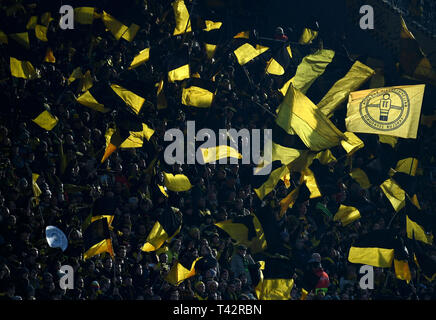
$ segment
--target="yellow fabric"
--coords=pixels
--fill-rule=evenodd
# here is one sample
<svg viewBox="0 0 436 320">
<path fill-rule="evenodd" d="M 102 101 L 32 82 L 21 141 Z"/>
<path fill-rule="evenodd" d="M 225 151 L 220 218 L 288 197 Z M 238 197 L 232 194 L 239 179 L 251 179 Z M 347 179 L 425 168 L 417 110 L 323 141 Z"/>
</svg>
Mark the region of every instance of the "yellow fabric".
<svg viewBox="0 0 436 320">
<path fill-rule="evenodd" d="M 255 290 L 258 300 L 291 300 L 291 292 L 294 285 L 294 279 L 262 279 L 258 285 L 256 286 Z"/>
<path fill-rule="evenodd" d="M 393 149 L 397 143 L 398 139 L 397 137 L 384 135 L 379 134 L 379 142 L 382 143 L 388 144 L 392 146 Z"/>
<path fill-rule="evenodd" d="M 348 140 L 342 140 L 341 143 L 342 146 L 347 153 L 348 155 L 352 155 L 354 153 L 358 150 L 364 147 L 364 145 L 363 141 L 358 138 L 354 133 L 350 132 L 345 132 L 344 134 L 347 139 Z"/>
<path fill-rule="evenodd" d="M 388 268 L 386 267 L 391 267 L 394 257 L 394 249 L 390 249 L 373 247 L 351 247 L 349 251 L 348 260 L 349 262 L 359 264 L 365 264 L 377 267 Z"/>
<path fill-rule="evenodd" d="M 39 187 L 37 183 L 36 182 L 39 177 L 39 174 L 33 173 L 32 174 L 32 188 L 34 196 L 34 197 L 38 198 L 42 193 L 42 192 Z"/>
<path fill-rule="evenodd" d="M 35 69 L 32 64 L 28 61 L 21 61 L 15 58 L 11 57 L 10 58 L 10 65 L 11 75 L 16 78 L 33 79 L 37 77 L 37 74 Z"/>
<path fill-rule="evenodd" d="M 111 228 L 112 223 L 114 219 L 114 216 L 112 215 L 98 215 L 100 216 L 95 216 L 91 217 L 91 221 L 90 221 L 91 223 L 97 220 L 104 218 L 106 218 L 108 223 L 109 228 Z"/>
<path fill-rule="evenodd" d="M 431 234 L 426 234 L 424 229 L 418 224 L 410 219 L 406 213 L 406 227 L 407 237 L 410 239 L 415 239 L 421 241 L 427 244 L 432 245 L 433 241 L 433 235 Z"/>
<path fill-rule="evenodd" d="M 192 186 L 187 176 L 182 174 L 178 174 L 174 175 L 170 173 L 163 172 L 165 185 L 169 191 L 170 190 L 176 192 L 189 191 L 192 187 Z"/>
<path fill-rule="evenodd" d="M 353 132 L 357 132 L 388 135 L 405 138 L 416 138 L 418 128 L 425 85 L 408 85 L 406 86 L 399 86 L 365 90 L 350 93 L 347 109 L 347 116 L 345 120 L 347 130 Z"/>
<path fill-rule="evenodd" d="M 143 64 L 149 60 L 150 56 L 150 48 L 146 48 L 142 50 L 134 57 L 134 58 L 130 66 L 129 65 L 129 70 L 133 69 Z"/>
<path fill-rule="evenodd" d="M 133 110 L 138 115 L 145 101 L 145 99 L 126 89 L 116 84 L 112 84 L 111 87 L 114 92 Z"/>
<path fill-rule="evenodd" d="M 102 18 L 103 22 L 106 27 L 114 36 L 118 41 L 125 33 L 126 33 L 129 28 L 109 14 L 104 11 L 103 10 L 103 14 Z"/>
<path fill-rule="evenodd" d="M 396 212 L 397 212 L 402 209 L 405 205 L 405 191 L 392 179 L 390 178 L 386 180 L 380 185 L 380 187 L 392 205 Z"/>
<path fill-rule="evenodd" d="M 329 63 L 331 63 L 334 57 L 335 53 L 334 51 L 326 49 L 321 49 L 314 53 L 308 55 L 303 58 L 302 62 L 298 66 L 295 75 L 292 81 L 294 87 L 303 93 L 306 93 L 309 88 L 318 77 L 323 74 L 325 70 Z"/>
<path fill-rule="evenodd" d="M 94 14 L 95 8 L 91 7 L 76 7 L 78 8 L 74 8 L 74 21 L 80 24 L 92 24 L 94 19 Z"/>
<path fill-rule="evenodd" d="M 222 22 L 216 22 L 209 20 L 205 20 L 205 22 L 206 28 L 202 29 L 205 31 L 209 31 L 217 29 L 220 29 L 222 25 Z"/>
<path fill-rule="evenodd" d="M 267 73 L 280 76 L 281 74 L 282 76 L 285 72 L 284 68 L 273 58 L 271 58 L 267 65 L 266 70 Z"/>
<path fill-rule="evenodd" d="M 172 83 L 176 81 L 181 81 L 190 77 L 190 69 L 189 64 L 187 64 L 175 69 L 168 72 L 168 82 Z"/>
<path fill-rule="evenodd" d="M 321 197 L 322 195 L 313 172 L 309 168 L 305 168 L 301 173 L 301 176 L 300 180 L 305 183 L 310 192 L 310 199 Z"/>
<path fill-rule="evenodd" d="M 318 35 L 318 31 L 313 30 L 309 28 L 305 28 L 302 33 L 301 38 L 300 36 L 299 43 L 302 44 L 308 44 L 312 42 Z"/>
<path fill-rule="evenodd" d="M 84 260 L 88 259 L 94 256 L 102 253 L 107 252 L 113 257 L 114 255 L 111 239 L 106 239 L 93 246 L 84 253 Z"/>
<path fill-rule="evenodd" d="M 32 121 L 38 125 L 42 128 L 48 131 L 52 130 L 57 124 L 59 120 L 56 116 L 52 115 L 49 111 L 45 110 L 34 119 Z"/>
<path fill-rule="evenodd" d="M 338 130 L 330 120 L 301 92 L 291 85 L 283 101 L 279 107 L 279 111 L 277 116 L 276 123 L 288 133 L 295 132 L 310 150 L 319 151 L 331 148 L 338 145 L 340 141 L 346 138 L 344 134 Z"/>
<path fill-rule="evenodd" d="M 35 37 L 44 42 L 46 42 L 48 41 L 47 36 L 47 27 L 37 24 L 35 27 Z"/>
<path fill-rule="evenodd" d="M 26 48 L 26 49 L 30 49 L 30 42 L 28 32 L 21 32 L 23 33 L 18 33 L 10 34 L 9 37 L 13 39 Z"/>
<path fill-rule="evenodd" d="M 272 145 L 272 161 L 280 160 L 282 164 L 289 164 L 301 155 L 303 151 L 295 149 L 282 146 L 273 142 Z"/>
<path fill-rule="evenodd" d="M 166 191 L 167 191 L 165 187 L 160 185 L 158 185 L 158 187 L 162 193 L 163 194 L 168 198 L 169 197 Z"/>
<path fill-rule="evenodd" d="M 167 108 L 167 103 L 166 98 L 163 91 L 164 82 L 162 79 L 160 82 L 156 83 L 157 91 L 156 95 L 157 101 L 157 109 L 159 110 Z"/>
<path fill-rule="evenodd" d="M 217 45 L 211 44 L 210 44 L 205 43 L 205 48 L 207 56 L 209 59 L 213 58 L 214 55 L 216 51 L 217 47 Z"/>
<path fill-rule="evenodd" d="M 172 4 L 176 22 L 176 24 L 175 28 L 173 32 L 173 35 L 179 35 L 187 32 L 191 32 L 192 31 L 190 18 L 188 10 L 183 0 L 175 0 Z"/>
<path fill-rule="evenodd" d="M 400 260 L 394 259 L 394 265 L 396 278 L 402 280 L 406 281 L 408 284 L 411 280 L 411 274 L 408 262 L 405 260 Z"/>
<path fill-rule="evenodd" d="M 78 67 L 74 69 L 71 74 L 67 80 L 69 85 L 76 80 L 81 79 L 83 76 L 83 74 L 81 70 L 81 67 Z"/>
<path fill-rule="evenodd" d="M 210 107 L 213 101 L 214 97 L 214 93 L 211 92 L 203 88 L 195 86 L 192 86 L 187 88 L 183 88 L 182 93 L 182 104 L 188 106 L 192 106 L 202 108 L 206 108 Z"/>
<path fill-rule="evenodd" d="M 209 163 L 217 161 L 220 159 L 225 158 L 235 158 L 242 159 L 242 155 L 235 149 L 229 146 L 216 146 L 218 147 L 204 148 L 200 148 L 203 157 L 204 163 Z"/>
<path fill-rule="evenodd" d="M 149 252 L 155 251 L 162 246 L 167 239 L 168 239 L 168 235 L 161 224 L 157 221 L 154 225 L 152 229 L 146 239 L 146 242 L 141 249 L 142 251 Z"/>
<path fill-rule="evenodd" d="M 418 166 L 418 160 L 419 159 L 410 157 L 408 158 L 402 159 L 397 162 L 395 169 L 396 171 L 404 173 L 415 177 Z"/>
<path fill-rule="evenodd" d="M 295 203 L 296 199 L 297 200 L 299 193 L 299 186 L 292 191 L 284 198 L 280 201 L 280 206 L 281 208 L 280 213 L 280 217 L 284 217 L 283 216 L 288 208 L 292 208 Z"/>
<path fill-rule="evenodd" d="M 264 46 L 258 45 L 257 44 L 255 49 L 251 44 L 245 43 L 235 50 L 234 49 L 234 53 L 240 65 L 244 65 L 256 57 L 268 50 L 269 48 Z"/>
<path fill-rule="evenodd" d="M 362 169 L 358 168 L 354 168 L 350 173 L 350 175 L 362 188 L 367 189 L 371 187 L 371 184 L 368 177 L 364 171 Z"/>
<path fill-rule="evenodd" d="M 47 27 L 48 26 L 50 22 L 54 20 L 55 19 L 51 17 L 51 13 L 50 12 L 46 12 L 41 15 L 41 23 L 45 26 Z"/>
<path fill-rule="evenodd" d="M 326 150 L 319 152 L 315 155 L 314 159 L 318 159 L 322 165 L 327 165 L 337 160 L 329 149 L 326 149 Z"/>
<path fill-rule="evenodd" d="M 261 200 L 273 190 L 279 181 L 282 177 L 289 173 L 289 168 L 285 165 L 284 165 L 280 167 L 271 172 L 268 179 L 258 188 L 254 190 L 257 195 Z"/>
<path fill-rule="evenodd" d="M 180 284 L 186 279 L 193 277 L 196 273 L 195 266 L 198 260 L 199 260 L 203 257 L 197 257 L 192 264 L 191 269 L 186 269 L 183 265 L 178 262 L 172 266 L 170 270 L 165 279 L 167 281 L 174 286 L 178 286 Z"/>
<path fill-rule="evenodd" d="M 36 25 L 38 20 L 38 16 L 31 16 L 29 19 L 28 23 L 26 24 L 26 28 L 27 30 L 31 30 L 35 28 Z"/>
<path fill-rule="evenodd" d="M 351 206 L 346 206 L 341 204 L 338 211 L 335 215 L 333 219 L 335 221 L 340 221 L 343 226 L 346 226 L 356 220 L 360 218 L 360 213 L 355 207 Z"/>
<path fill-rule="evenodd" d="M 132 42 L 136 36 L 136 35 L 140 29 L 140 28 L 141 27 L 134 23 L 133 22 L 122 36 L 122 38 L 128 41 L 128 42 Z"/>
<path fill-rule="evenodd" d="M 345 76 L 336 82 L 317 105 L 318 108 L 329 118 L 333 115 L 334 111 L 346 100 L 350 92 L 357 90 L 364 83 L 375 73 L 374 70 L 360 62 L 356 61 L 352 66 Z"/>
<path fill-rule="evenodd" d="M 82 104 L 83 105 L 99 112 L 105 113 L 111 110 L 109 109 L 104 107 L 104 105 L 99 103 L 92 95 L 89 91 L 87 91 L 81 95 L 76 99 L 78 103 Z"/>
</svg>

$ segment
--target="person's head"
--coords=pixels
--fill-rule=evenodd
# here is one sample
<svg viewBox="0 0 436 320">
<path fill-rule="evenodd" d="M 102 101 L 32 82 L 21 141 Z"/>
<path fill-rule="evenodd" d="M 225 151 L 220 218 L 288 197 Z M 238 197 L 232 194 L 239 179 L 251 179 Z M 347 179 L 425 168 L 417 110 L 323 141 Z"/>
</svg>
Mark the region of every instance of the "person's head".
<svg viewBox="0 0 436 320">
<path fill-rule="evenodd" d="M 218 282 L 214 280 L 211 280 L 207 282 L 207 289 L 208 293 L 216 293 L 218 289 L 219 284 Z"/>
<path fill-rule="evenodd" d="M 194 287 L 198 292 L 202 294 L 203 293 L 206 291 L 206 287 L 204 283 L 205 282 L 199 281 L 195 283 Z"/>
<path fill-rule="evenodd" d="M 169 295 L 169 300 L 179 300 L 179 291 L 177 289 L 173 289 L 173 291 L 172 289 Z"/>
<path fill-rule="evenodd" d="M 245 256 L 247 252 L 247 247 L 244 245 L 238 245 L 237 248 L 237 253 L 243 257 L 245 257 Z"/>
</svg>

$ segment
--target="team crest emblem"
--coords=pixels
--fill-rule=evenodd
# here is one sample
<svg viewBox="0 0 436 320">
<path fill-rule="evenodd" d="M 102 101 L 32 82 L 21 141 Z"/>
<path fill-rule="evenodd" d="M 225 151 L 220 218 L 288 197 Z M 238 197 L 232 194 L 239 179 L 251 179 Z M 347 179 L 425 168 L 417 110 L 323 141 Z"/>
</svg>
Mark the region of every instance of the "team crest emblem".
<svg viewBox="0 0 436 320">
<path fill-rule="evenodd" d="M 408 95 L 405 90 L 398 88 L 389 88 L 385 89 L 377 89 L 366 96 L 361 102 L 359 108 L 360 114 L 365 123 L 370 127 L 374 129 L 386 131 L 396 130 L 404 124 L 409 116 L 410 107 L 410 103 Z"/>
</svg>

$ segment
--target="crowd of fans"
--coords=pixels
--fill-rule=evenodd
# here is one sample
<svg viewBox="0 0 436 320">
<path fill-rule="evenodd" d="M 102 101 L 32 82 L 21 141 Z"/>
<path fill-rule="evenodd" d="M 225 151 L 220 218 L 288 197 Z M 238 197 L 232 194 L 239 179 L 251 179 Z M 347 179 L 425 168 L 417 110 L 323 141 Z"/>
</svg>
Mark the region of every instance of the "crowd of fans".
<svg viewBox="0 0 436 320">
<path fill-rule="evenodd" d="M 392 269 L 375 268 L 374 290 L 362 290 L 359 285 L 359 266 L 347 262 L 347 256 L 351 243 L 359 235 L 371 230 L 393 228 L 404 230 L 403 222 L 395 218 L 395 212 L 377 185 L 365 190 L 347 175 L 346 156 L 331 165 L 337 177 L 338 192 L 329 196 L 297 203 L 280 218 L 278 202 L 291 191 L 281 182 L 263 201 L 259 201 L 247 177 L 253 168 L 242 165 L 166 165 L 162 158 L 165 131 L 172 128 L 184 129 L 188 120 L 196 120 L 196 128 L 272 128 L 274 121 L 273 115 L 282 98 L 273 80 L 264 74 L 264 58 L 257 58 L 249 64 L 247 78 L 232 53 L 218 50 L 213 60 L 208 58 L 196 34 L 172 36 L 171 0 L 159 1 L 139 1 L 132 13 L 143 23 L 134 41 L 116 40 L 97 18 L 91 26 L 76 24 L 75 30 L 60 30 L 56 20 L 49 25 L 48 40 L 57 62 L 34 65 L 40 72 L 39 79 L 25 80 L 10 77 L 7 44 L 0 45 L 1 58 L 0 180 L 0 292 L 3 299 L 29 300 L 257 300 L 248 266 L 256 263 L 256 258 L 247 247 L 235 245 L 231 238 L 213 223 L 256 212 L 264 204 L 271 205 L 271 214 L 276 215 L 286 253 L 296 268 L 292 299 L 300 299 L 303 271 L 314 263 L 314 273 L 327 282 L 328 292 L 312 290 L 305 299 L 346 300 L 396 299 L 436 299 L 435 285 L 421 277 L 412 266 L 412 283 L 396 279 Z M 142 148 L 117 150 L 105 163 L 100 163 L 106 144 L 105 133 L 114 118 L 115 112 L 100 113 L 75 102 L 76 88 L 68 85 L 67 79 L 77 65 L 91 72 L 94 82 L 115 82 L 126 79 L 150 90 L 144 98 L 150 102 L 139 116 L 156 132 Z M 181 83 L 167 83 L 164 91 L 168 108 L 157 110 L 155 84 L 166 76 L 165 56 L 184 43 L 189 46 L 191 71 L 206 77 L 216 76 L 217 94 L 211 109 L 193 110 L 180 104 Z M 83 224 L 95 199 L 103 196 L 116 199 L 117 207 L 111 233 L 115 256 L 104 254 L 83 260 Z M 434 210 L 435 200 L 434 154 L 436 137 L 434 129 L 420 126 L 418 142 L 422 145 L 419 161 L 421 172 L 417 193 L 422 210 Z M 176 237 L 155 252 L 140 251 L 161 210 L 178 207 L 183 215 L 182 229 Z M 373 208 L 372 213 L 345 227 L 320 213 L 316 204 L 340 202 L 353 199 Z M 175 287 L 164 279 L 175 262 L 185 255 L 209 257 L 195 275 Z M 194 186 L 191 190 L 164 196 L 156 186 L 162 183 L 162 171 L 187 174 Z M 45 131 L 33 123 L 23 110 L 37 104 L 47 106 L 60 121 L 52 131 Z M 67 251 L 49 247 L 45 237 L 45 227 L 55 225 L 68 236 Z M 3 9 L 1 20 L 26 23 L 35 9 L 26 6 L 11 13 Z M 134 70 L 127 70 L 133 58 L 141 50 L 155 45 L 159 47 L 144 65 Z M 68 290 L 59 287 L 61 265 L 71 265 L 74 270 L 74 289 Z M 317 49 L 320 44 L 317 40 L 313 45 L 295 45 L 292 53 L 303 55 Z M 288 28 L 277 29 L 276 39 L 282 41 L 298 37 Z M 32 172 L 40 175 L 37 181 L 42 193 L 37 202 L 32 191 Z M 364 149 L 353 157 L 356 165 L 367 162 L 372 154 Z M 36 55 L 46 50 L 46 43 L 36 43 L 32 50 Z M 339 127 L 343 126 L 343 112 L 331 118 Z M 345 54 L 340 45 L 331 48 Z"/>
</svg>

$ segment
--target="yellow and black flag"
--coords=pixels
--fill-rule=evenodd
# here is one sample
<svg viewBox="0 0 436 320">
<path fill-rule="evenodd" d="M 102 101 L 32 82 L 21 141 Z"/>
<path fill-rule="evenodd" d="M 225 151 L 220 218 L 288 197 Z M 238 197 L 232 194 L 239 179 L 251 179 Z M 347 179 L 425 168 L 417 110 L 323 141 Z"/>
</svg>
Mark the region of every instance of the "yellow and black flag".
<svg viewBox="0 0 436 320">
<path fill-rule="evenodd" d="M 436 229 L 436 224 L 432 215 L 416 207 L 408 197 L 406 200 L 406 204 L 404 209 L 406 217 L 406 231 L 408 239 L 414 239 L 425 243 L 432 246 L 434 235 L 433 237 L 433 233 Z"/>
<path fill-rule="evenodd" d="M 115 215 L 116 203 L 116 199 L 112 197 L 113 198 L 106 197 L 103 197 L 96 199 L 93 205 L 90 220 L 91 223 L 102 218 L 106 218 L 107 219 L 109 228 L 111 228 Z"/>
<path fill-rule="evenodd" d="M 336 221 L 340 221 L 342 226 L 346 226 L 359 219 L 364 215 L 369 212 L 373 210 L 374 208 L 368 204 L 366 206 L 359 202 L 349 201 L 345 201 L 345 202 L 337 205 L 337 210 L 332 210 L 335 214 L 333 220 Z"/>
<path fill-rule="evenodd" d="M 286 70 L 289 66 L 291 63 L 292 55 L 292 51 L 290 45 L 286 45 L 279 48 L 279 49 L 267 63 L 266 72 L 267 73 L 271 75 L 278 76 L 282 76 L 284 75 Z"/>
<path fill-rule="evenodd" d="M 176 81 L 181 81 L 190 78 L 190 67 L 189 60 L 188 47 L 185 46 L 180 49 L 169 56 L 167 61 L 168 79 L 168 83 L 173 83 Z"/>
<path fill-rule="evenodd" d="M 291 300 L 291 292 L 294 285 L 294 280 L 293 276 L 294 272 L 291 266 L 291 262 L 288 258 L 281 256 L 274 256 L 270 257 L 266 257 L 265 260 L 260 263 L 260 268 L 256 270 L 250 270 L 251 272 L 253 283 L 258 300 Z"/>
<path fill-rule="evenodd" d="M 361 236 L 352 244 L 348 254 L 348 261 L 352 263 L 359 264 L 369 265 L 377 267 L 387 268 L 391 267 L 394 259 L 394 251 L 398 244 L 391 230 L 375 230 Z"/>
<path fill-rule="evenodd" d="M 240 46 L 236 49 L 234 50 L 234 54 L 239 64 L 242 66 L 253 60 L 255 58 L 262 54 L 268 50 L 269 50 L 269 47 L 268 47 L 258 44 L 253 45 L 247 42 Z"/>
<path fill-rule="evenodd" d="M 253 174 L 251 184 L 255 192 L 260 200 L 262 200 L 275 188 L 277 184 L 285 175 L 289 173 L 288 167 L 278 160 L 272 162 L 262 167 L 257 168 L 256 174 Z"/>
<path fill-rule="evenodd" d="M 216 87 L 214 83 L 210 81 L 204 79 L 196 78 L 191 78 L 182 89 L 182 104 L 186 106 L 190 106 L 200 108 L 209 108 L 212 104 L 214 100 L 216 92 Z"/>
<path fill-rule="evenodd" d="M 242 244 L 251 250 L 252 253 L 256 253 L 266 250 L 267 245 L 262 226 L 258 218 L 253 214 L 249 215 L 236 217 L 235 218 L 215 223 L 215 225 L 224 231 L 238 244 Z"/>
<path fill-rule="evenodd" d="M 431 247 L 428 245 L 423 244 L 423 245 L 420 244 L 415 240 L 413 244 L 414 260 L 419 269 L 423 275 L 428 281 L 432 282 L 436 277 L 436 259 L 432 256 L 427 253 Z"/>
<path fill-rule="evenodd" d="M 123 39 L 129 42 L 132 42 L 136 36 L 141 27 L 137 24 L 127 20 L 131 20 L 128 18 L 124 19 L 120 16 L 124 16 L 124 14 L 122 15 L 117 14 L 117 18 L 104 10 L 101 18 L 107 30 L 111 32 L 114 37 L 118 40 Z"/>
<path fill-rule="evenodd" d="M 83 240 L 84 238 L 84 260 L 88 259 L 94 256 L 102 253 L 107 252 L 113 257 L 114 253 L 107 219 L 101 218 L 91 223 L 84 231 Z"/>
<path fill-rule="evenodd" d="M 151 49 L 150 48 L 146 48 L 142 50 L 139 53 L 135 55 L 128 69 L 131 70 L 136 68 L 142 65 L 147 62 L 150 58 L 150 53 Z"/>
<path fill-rule="evenodd" d="M 147 252 L 155 251 L 161 247 L 165 242 L 169 242 L 175 236 L 180 232 L 182 225 L 182 215 L 179 209 L 171 207 L 166 209 L 162 211 L 150 232 L 147 237 L 145 243 L 140 250 Z"/>
<path fill-rule="evenodd" d="M 174 286 L 180 285 L 183 281 L 196 275 L 197 272 L 195 267 L 197 262 L 203 258 L 199 257 L 193 260 L 191 259 L 185 259 L 190 261 L 185 261 L 182 259 L 176 262 L 171 268 L 165 279 L 167 281 Z"/>
<path fill-rule="evenodd" d="M 133 115 L 126 112 L 119 112 L 115 121 L 116 129 L 109 128 L 105 134 L 106 142 L 106 148 L 103 156 L 101 162 L 102 163 L 116 150 L 119 148 L 142 148 L 144 139 L 149 140 L 154 133 L 154 130 L 150 128 Z"/>
<path fill-rule="evenodd" d="M 394 269 L 396 278 L 402 280 L 406 281 L 408 284 L 411 280 L 411 273 L 409 263 L 409 256 L 408 251 L 407 251 L 405 246 L 403 245 L 401 241 L 399 241 L 397 247 L 394 252 Z"/>
<path fill-rule="evenodd" d="M 192 31 L 191 25 L 191 21 L 188 9 L 184 1 L 185 0 L 175 0 L 172 4 L 175 20 L 175 28 L 173 32 L 173 35 L 178 35 L 190 32 Z"/>
</svg>

